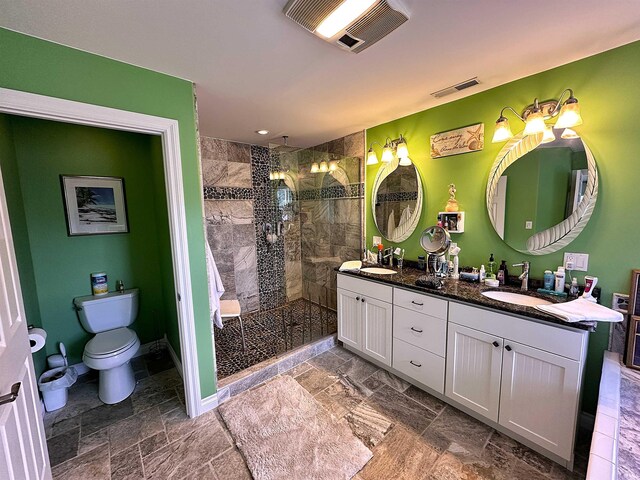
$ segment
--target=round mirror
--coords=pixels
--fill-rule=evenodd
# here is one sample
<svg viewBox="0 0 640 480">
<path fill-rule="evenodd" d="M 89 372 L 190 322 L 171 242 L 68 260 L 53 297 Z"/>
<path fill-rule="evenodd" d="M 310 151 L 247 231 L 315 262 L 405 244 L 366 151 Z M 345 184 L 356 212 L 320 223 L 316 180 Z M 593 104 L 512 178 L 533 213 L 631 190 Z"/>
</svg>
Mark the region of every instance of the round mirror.
<svg viewBox="0 0 640 480">
<path fill-rule="evenodd" d="M 540 255 L 556 252 L 570 243 L 585 227 L 595 207 L 598 187 L 597 167 L 593 155 L 581 138 L 561 138 L 556 129 L 557 140 L 542 144 L 543 134 L 525 136 L 521 133 L 512 138 L 499 153 L 490 171 L 487 187 L 486 198 L 488 213 L 495 230 L 503 241 L 516 250 L 527 254 Z"/>
<path fill-rule="evenodd" d="M 422 183 L 418 172 L 412 162 L 410 166 L 400 166 L 398 159 L 394 158 L 389 164 L 383 164 L 377 172 L 372 191 L 372 210 L 376 225 L 381 234 L 391 242 L 398 242 L 406 240 L 414 231 L 420 218 L 423 202 L 423 196 Z"/>
</svg>

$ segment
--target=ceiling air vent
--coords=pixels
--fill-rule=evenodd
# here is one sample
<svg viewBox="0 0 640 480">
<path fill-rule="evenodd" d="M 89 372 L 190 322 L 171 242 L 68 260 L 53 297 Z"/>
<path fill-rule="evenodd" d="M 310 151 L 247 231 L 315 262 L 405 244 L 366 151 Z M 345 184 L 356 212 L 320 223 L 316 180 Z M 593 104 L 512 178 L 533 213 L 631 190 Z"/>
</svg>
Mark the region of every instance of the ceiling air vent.
<svg viewBox="0 0 640 480">
<path fill-rule="evenodd" d="M 440 98 L 451 94 L 471 87 L 479 84 L 480 83 L 477 79 L 477 76 L 470 79 L 457 84 L 435 92 L 433 92 L 430 94 L 436 98 Z"/>
<path fill-rule="evenodd" d="M 355 53 L 359 53 L 383 38 L 408 20 L 408 15 L 398 0 L 290 0 L 284 8 L 284 14 L 310 32 L 328 42 Z"/>
</svg>

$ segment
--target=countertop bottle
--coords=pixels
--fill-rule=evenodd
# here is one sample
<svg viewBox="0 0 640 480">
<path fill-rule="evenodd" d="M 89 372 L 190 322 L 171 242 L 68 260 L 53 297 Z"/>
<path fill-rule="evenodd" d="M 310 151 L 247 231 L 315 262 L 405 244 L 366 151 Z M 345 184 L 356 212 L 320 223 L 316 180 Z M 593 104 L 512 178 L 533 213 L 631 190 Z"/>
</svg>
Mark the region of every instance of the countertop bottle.
<svg viewBox="0 0 640 480">
<path fill-rule="evenodd" d="M 495 262 L 493 253 L 491 253 L 490 256 L 488 264 L 488 270 L 487 277 L 490 278 L 495 278 Z"/>
<path fill-rule="evenodd" d="M 551 270 L 545 270 L 544 275 L 544 289 L 549 290 L 554 290 L 555 286 L 554 284 L 555 280 L 555 276 Z"/>
</svg>

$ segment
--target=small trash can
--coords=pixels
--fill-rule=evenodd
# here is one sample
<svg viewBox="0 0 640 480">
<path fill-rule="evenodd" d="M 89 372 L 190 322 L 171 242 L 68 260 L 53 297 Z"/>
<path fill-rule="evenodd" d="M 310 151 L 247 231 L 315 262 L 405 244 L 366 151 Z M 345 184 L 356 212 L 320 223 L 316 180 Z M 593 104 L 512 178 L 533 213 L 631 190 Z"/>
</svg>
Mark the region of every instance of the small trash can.
<svg viewBox="0 0 640 480">
<path fill-rule="evenodd" d="M 76 382 L 77 378 L 77 371 L 72 367 L 58 367 L 45 372 L 39 377 L 38 384 L 39 388 L 42 393 L 45 408 L 47 412 L 59 409 L 66 405 L 68 398 L 68 388 Z"/>
</svg>

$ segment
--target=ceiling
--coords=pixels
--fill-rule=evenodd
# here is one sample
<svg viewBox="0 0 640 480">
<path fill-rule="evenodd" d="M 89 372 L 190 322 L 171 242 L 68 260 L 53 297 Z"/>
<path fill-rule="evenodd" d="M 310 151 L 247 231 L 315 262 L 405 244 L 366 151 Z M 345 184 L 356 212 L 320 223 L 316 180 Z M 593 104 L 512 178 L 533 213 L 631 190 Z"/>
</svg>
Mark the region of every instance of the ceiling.
<svg viewBox="0 0 640 480">
<path fill-rule="evenodd" d="M 345 52 L 308 33 L 281 13 L 286 0 L 50 0 L 0 0 L 0 26 L 196 82 L 201 134 L 248 143 L 266 144 L 288 134 L 290 144 L 305 147 L 323 142 L 640 39 L 640 3 L 636 0 L 569 0 L 561 2 L 549 0 L 526 1 L 500 0 L 403 0 L 411 19 L 378 43 L 358 55 Z M 481 84 L 437 101 L 429 93 L 478 75 Z M 271 134 L 262 137 L 254 131 L 267 128 Z"/>
</svg>

